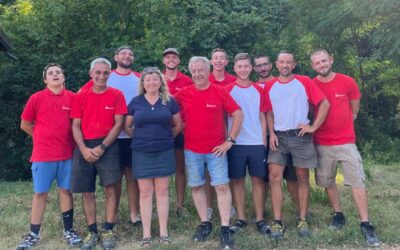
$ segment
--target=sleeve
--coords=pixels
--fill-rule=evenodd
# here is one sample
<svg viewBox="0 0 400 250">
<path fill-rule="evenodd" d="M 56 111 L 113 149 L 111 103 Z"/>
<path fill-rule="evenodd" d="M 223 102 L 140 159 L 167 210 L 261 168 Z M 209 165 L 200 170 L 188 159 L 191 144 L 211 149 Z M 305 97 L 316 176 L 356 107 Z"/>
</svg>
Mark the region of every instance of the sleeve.
<svg viewBox="0 0 400 250">
<path fill-rule="evenodd" d="M 260 101 L 260 112 L 264 112 L 263 113 L 267 112 L 267 108 L 265 98 L 264 91 L 265 90 L 256 84 L 253 84 L 254 87 L 257 91 L 259 95 Z"/>
<path fill-rule="evenodd" d="M 81 103 L 82 97 L 82 92 L 81 92 L 73 98 L 72 106 L 70 114 L 70 118 L 82 118 L 82 107 Z"/>
<path fill-rule="evenodd" d="M 128 110 L 128 115 L 133 116 L 135 111 L 134 107 L 135 103 L 134 105 L 136 98 L 135 96 L 130 102 L 127 108 Z"/>
<path fill-rule="evenodd" d="M 226 90 L 225 88 L 219 88 L 217 87 L 215 88 L 222 92 L 223 98 L 223 106 L 225 111 L 229 114 L 231 114 L 237 110 L 240 109 L 239 105 L 237 104 L 231 96 Z"/>
<path fill-rule="evenodd" d="M 312 81 L 309 77 L 305 77 L 299 80 L 306 86 L 305 87 L 309 101 L 312 105 L 318 106 L 321 101 L 327 97 L 323 94 L 323 93 L 315 83 L 316 82 Z"/>
<path fill-rule="evenodd" d="M 349 91 L 349 99 L 352 100 L 359 100 L 361 98 L 361 94 L 359 90 L 359 88 L 356 82 L 353 78 L 349 77 L 348 83 Z"/>
<path fill-rule="evenodd" d="M 126 102 L 124 97 L 122 93 L 123 92 L 118 91 L 118 93 L 116 97 L 115 108 L 115 114 L 118 115 L 124 115 L 128 113 Z"/>
<path fill-rule="evenodd" d="M 31 122 L 35 121 L 36 117 L 36 101 L 35 95 L 34 95 L 29 98 L 25 107 L 21 115 L 21 119 L 27 121 Z"/>
<path fill-rule="evenodd" d="M 171 97 L 169 104 L 171 111 L 173 115 L 179 112 L 180 110 L 178 103 L 177 103 L 173 97 Z"/>
<path fill-rule="evenodd" d="M 270 98 L 269 93 L 273 85 L 271 82 L 271 84 L 267 84 L 266 82 L 263 95 L 264 99 L 264 103 L 266 112 L 272 112 L 272 104 Z"/>
</svg>

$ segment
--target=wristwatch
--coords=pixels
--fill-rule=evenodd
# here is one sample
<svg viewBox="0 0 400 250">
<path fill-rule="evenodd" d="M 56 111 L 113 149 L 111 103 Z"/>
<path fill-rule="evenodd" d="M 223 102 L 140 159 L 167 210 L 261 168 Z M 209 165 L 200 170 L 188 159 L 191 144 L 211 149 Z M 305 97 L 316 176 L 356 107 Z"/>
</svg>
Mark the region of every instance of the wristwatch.
<svg viewBox="0 0 400 250">
<path fill-rule="evenodd" d="M 107 147 L 108 146 L 103 143 L 101 143 L 100 146 L 103 151 L 105 151 Z"/>
<path fill-rule="evenodd" d="M 233 143 L 231 144 L 236 144 L 236 142 L 233 138 L 229 136 L 227 139 L 227 141 Z"/>
</svg>

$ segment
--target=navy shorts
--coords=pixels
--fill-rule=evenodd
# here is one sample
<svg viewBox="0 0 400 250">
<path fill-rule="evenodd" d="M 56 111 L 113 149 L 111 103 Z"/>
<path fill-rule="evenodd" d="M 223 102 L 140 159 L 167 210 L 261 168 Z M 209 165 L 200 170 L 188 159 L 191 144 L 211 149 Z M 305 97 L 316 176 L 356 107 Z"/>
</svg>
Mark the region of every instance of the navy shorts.
<svg viewBox="0 0 400 250">
<path fill-rule="evenodd" d="M 71 192 L 75 193 L 90 192 L 95 192 L 96 186 L 96 176 L 98 173 L 99 177 L 101 186 L 105 187 L 115 183 L 121 179 L 121 173 L 118 160 L 119 158 L 118 149 L 118 145 L 115 141 L 114 143 L 107 147 L 104 153 L 99 160 L 93 163 L 86 161 L 83 156 L 79 149 L 76 147 L 74 151 L 73 164 L 71 182 Z M 90 148 L 94 148 L 102 143 L 103 139 L 95 139 L 93 140 L 85 140 L 85 145 Z"/>
<path fill-rule="evenodd" d="M 246 172 L 247 168 L 250 176 L 260 177 L 264 178 L 267 174 L 266 159 L 266 150 L 264 145 L 233 145 L 229 150 L 227 154 L 228 156 L 228 172 L 229 178 L 243 178 L 246 176 Z"/>
<path fill-rule="evenodd" d="M 117 139 L 117 141 L 119 149 L 119 165 L 121 169 L 122 170 L 124 170 L 126 168 L 131 168 L 132 166 L 132 156 L 131 143 L 132 139 L 130 138 L 120 138 L 122 139 Z"/>
</svg>

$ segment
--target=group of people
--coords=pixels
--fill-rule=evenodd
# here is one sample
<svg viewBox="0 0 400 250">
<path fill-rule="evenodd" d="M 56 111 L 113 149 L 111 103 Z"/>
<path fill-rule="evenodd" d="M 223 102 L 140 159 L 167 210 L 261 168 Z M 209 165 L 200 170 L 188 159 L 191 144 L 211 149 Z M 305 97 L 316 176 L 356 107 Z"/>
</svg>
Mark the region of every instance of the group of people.
<svg viewBox="0 0 400 250">
<path fill-rule="evenodd" d="M 248 223 L 246 217 L 245 180 L 247 172 L 250 176 L 255 214 L 255 228 L 260 234 L 281 240 L 285 230 L 282 212 L 282 181 L 284 177 L 298 211 L 298 235 L 306 238 L 311 232 L 307 219 L 310 192 L 309 169 L 316 169 L 316 183 L 325 189 L 334 212 L 330 228 L 339 229 L 346 225 L 335 180 L 338 161 L 342 164 L 346 185 L 352 187 L 353 198 L 359 213 L 361 230 L 370 246 L 379 246 L 380 242 L 369 219 L 365 176 L 360 155 L 355 144 L 354 122 L 359 111 L 360 92 L 355 81 L 351 77 L 332 71 L 333 57 L 324 49 L 317 49 L 310 54 L 311 66 L 318 74 L 314 79 L 293 73 L 296 63 L 295 55 L 289 51 L 281 51 L 276 58 L 277 78 L 272 75 L 272 62 L 267 55 L 258 55 L 252 61 L 248 53 L 239 53 L 234 58 L 234 76 L 226 72 L 229 58 L 223 49 L 212 50 L 210 61 L 207 57 L 193 56 L 188 63 L 191 78 L 178 70 L 180 59 L 178 49 L 167 48 L 163 54 L 164 72 L 155 67 L 147 67 L 140 73 L 132 71 L 134 52 L 130 46 L 122 46 L 115 51 L 116 70 L 107 59 L 97 58 L 91 62 L 89 73 L 91 79 L 76 93 L 66 90 L 64 72 L 60 65 L 53 63 L 47 65 L 42 73 L 46 88 L 32 95 L 29 99 L 22 114 L 21 129 L 33 137 L 32 168 L 34 194 L 32 204 L 30 232 L 25 236 L 16 249 L 30 249 L 39 242 L 41 224 L 46 205 L 47 194 L 55 178 L 59 189 L 61 211 L 64 224 L 64 239 L 71 246 L 79 246 L 83 249 L 93 249 L 100 242 L 103 249 L 113 249 L 117 245 L 113 226 L 119 219 L 118 213 L 122 179 L 125 176 L 130 215 L 129 222 L 132 226 L 143 230 L 142 247 L 150 247 L 153 243 L 151 228 L 153 200 L 155 194 L 159 228 L 159 244 L 169 244 L 173 241 L 168 231 L 169 203 L 168 191 L 170 176 L 175 174 L 176 196 L 175 216 L 180 217 L 185 213 L 184 202 L 186 183 L 191 189 L 193 201 L 201 221 L 194 232 L 193 241 L 200 242 L 207 240 L 213 228 L 210 218 L 211 198 L 210 186 L 215 190 L 220 218 L 220 249 L 235 249 L 234 234 L 244 230 Z M 88 227 L 87 235 L 84 240 L 73 228 L 73 193 L 82 193 L 83 209 Z M 97 174 L 105 194 L 105 221 L 99 230 L 97 225 L 95 192 Z M 270 189 L 273 216 L 271 224 L 264 219 L 265 196 Z M 230 224 L 233 203 L 236 211 L 237 220 Z M 253 69 L 258 77 L 257 83 L 249 80 Z"/>
</svg>

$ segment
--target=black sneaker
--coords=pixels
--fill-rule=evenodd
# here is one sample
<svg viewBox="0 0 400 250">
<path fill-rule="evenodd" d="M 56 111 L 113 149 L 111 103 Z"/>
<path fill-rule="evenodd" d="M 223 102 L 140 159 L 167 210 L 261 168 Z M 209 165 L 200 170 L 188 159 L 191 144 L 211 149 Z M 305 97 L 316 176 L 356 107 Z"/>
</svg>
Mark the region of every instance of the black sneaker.
<svg viewBox="0 0 400 250">
<path fill-rule="evenodd" d="M 271 230 L 270 226 L 266 224 L 263 220 L 261 220 L 255 223 L 256 229 L 260 234 L 265 235 L 269 235 L 271 234 Z"/>
<path fill-rule="evenodd" d="M 22 241 L 21 241 L 17 247 L 17 250 L 24 250 L 31 249 L 38 243 L 40 239 L 40 235 L 32 232 L 30 232 L 30 233 L 24 236 Z"/>
<path fill-rule="evenodd" d="M 344 226 L 346 221 L 344 216 L 343 213 L 335 213 L 333 217 L 331 225 L 329 227 L 330 229 L 335 230 L 339 230 Z"/>
<path fill-rule="evenodd" d="M 226 250 L 235 249 L 235 242 L 233 238 L 233 234 L 231 230 L 230 229 L 228 230 L 221 231 L 220 236 L 220 249 L 222 250 Z"/>
<path fill-rule="evenodd" d="M 242 230 L 247 226 L 247 222 L 243 220 L 239 219 L 228 229 L 233 233 L 236 233 Z"/>
<path fill-rule="evenodd" d="M 360 226 L 362 232 L 368 245 L 372 247 L 379 247 L 381 244 L 381 242 L 378 237 L 375 233 L 374 231 L 374 227 L 368 222 L 366 223 L 361 223 Z"/>
<path fill-rule="evenodd" d="M 210 234 L 212 230 L 212 223 L 210 222 L 202 222 L 197 228 L 195 233 L 193 237 L 193 241 L 198 242 L 202 242 L 206 241 L 207 238 Z"/>
<path fill-rule="evenodd" d="M 67 231 L 64 231 L 63 236 L 64 239 L 69 246 L 73 247 L 81 245 L 83 242 L 80 236 L 74 229 L 71 229 Z"/>
</svg>

